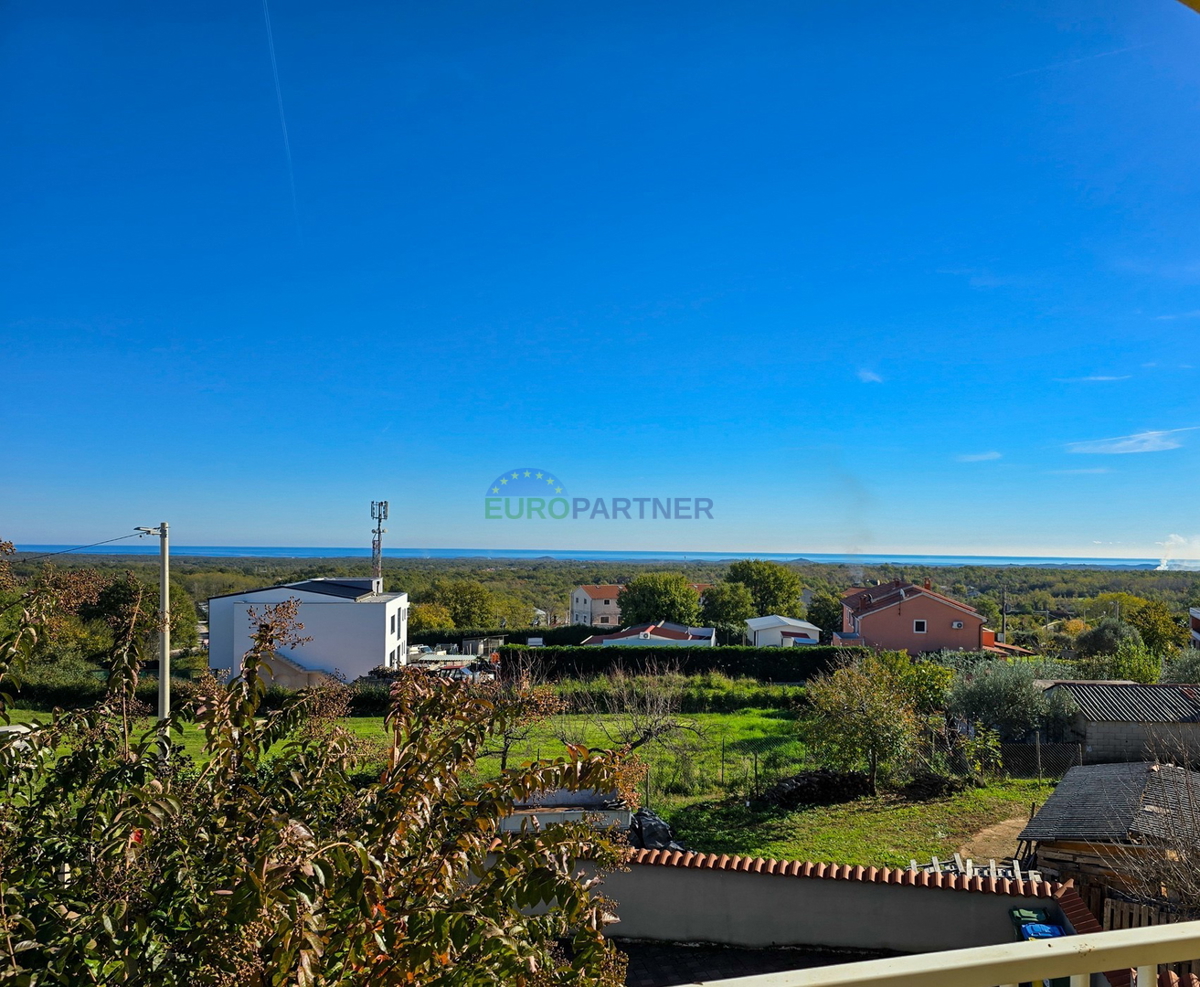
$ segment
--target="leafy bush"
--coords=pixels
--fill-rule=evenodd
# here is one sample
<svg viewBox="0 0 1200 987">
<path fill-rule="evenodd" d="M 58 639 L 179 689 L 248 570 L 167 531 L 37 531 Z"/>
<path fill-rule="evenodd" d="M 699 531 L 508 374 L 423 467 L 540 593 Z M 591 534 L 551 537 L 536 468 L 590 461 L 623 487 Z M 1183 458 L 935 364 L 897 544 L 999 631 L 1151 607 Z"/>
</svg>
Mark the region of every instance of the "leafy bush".
<svg viewBox="0 0 1200 987">
<path fill-rule="evenodd" d="M 1125 679 L 1146 684 L 1159 682 L 1163 669 L 1163 659 L 1139 642 L 1127 639 L 1120 642 L 1114 654 L 1099 654 L 1080 659 L 1076 664 L 1079 677 L 1087 679 Z"/>
<path fill-rule="evenodd" d="M 1115 654 L 1122 643 L 1142 644 L 1142 639 L 1138 630 L 1129 624 L 1112 617 L 1106 617 L 1098 622 L 1094 627 L 1080 634 L 1076 640 L 1076 649 L 1079 655 L 1085 657 L 1103 654 Z"/>
<path fill-rule="evenodd" d="M 979 723 L 998 731 L 1004 740 L 1020 741 L 1036 730 L 1051 731 L 1063 728 L 1075 712 L 1074 702 L 1065 690 L 1045 690 L 1037 684 L 1039 665 L 1033 662 L 996 662 L 978 666 L 972 674 L 958 676 L 951 690 L 948 711 L 970 722 Z"/>
<path fill-rule="evenodd" d="M 133 633 L 117 638 L 108 689 L 99 705 L 0 737 L 0 904 L 0 979 L 33 987 L 52 984 L 263 985 L 350 987 L 361 984 L 457 985 L 622 983 L 624 962 L 603 935 L 608 906 L 579 871 L 584 858 L 601 871 L 619 865 L 624 854 L 607 836 L 580 822 L 506 834 L 499 825 L 518 803 L 560 789 L 626 790 L 621 759 L 576 748 L 565 758 L 506 771 L 494 782 L 471 783 L 471 772 L 488 739 L 521 710 L 498 708 L 464 684 L 439 681 L 415 669 L 392 688 L 387 749 L 376 749 L 337 725 L 347 703 L 344 686 L 306 691 L 267 711 L 260 667 L 295 615 L 294 603 L 267 609 L 239 677 L 226 686 L 208 677 L 185 710 L 139 737 L 134 733 L 138 661 Z M 8 689 L 24 669 L 45 613 L 34 595 L 16 632 L 0 636 L 0 688 Z M 206 765 L 199 771 L 171 742 L 183 719 L 194 719 L 204 734 Z M 0 718 L 13 699 L 0 690 Z"/>
<path fill-rule="evenodd" d="M 1190 648 L 1180 652 L 1176 656 L 1166 662 L 1160 679 L 1165 682 L 1195 684 L 1200 683 L 1200 650 Z"/>
</svg>

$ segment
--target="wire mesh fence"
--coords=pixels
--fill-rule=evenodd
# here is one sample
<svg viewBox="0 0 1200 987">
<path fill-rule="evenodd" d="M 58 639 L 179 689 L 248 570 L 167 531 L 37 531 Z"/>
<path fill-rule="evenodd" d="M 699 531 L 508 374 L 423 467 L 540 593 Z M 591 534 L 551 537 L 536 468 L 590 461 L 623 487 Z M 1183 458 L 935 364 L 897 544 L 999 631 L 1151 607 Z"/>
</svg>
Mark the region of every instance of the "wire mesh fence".
<svg viewBox="0 0 1200 987">
<path fill-rule="evenodd" d="M 1073 743 L 1043 744 L 1039 743 L 1029 744 L 1007 743 L 1000 746 L 1002 773 L 1014 778 L 1061 779 L 1072 767 L 1083 764 L 1083 745 Z"/>
</svg>

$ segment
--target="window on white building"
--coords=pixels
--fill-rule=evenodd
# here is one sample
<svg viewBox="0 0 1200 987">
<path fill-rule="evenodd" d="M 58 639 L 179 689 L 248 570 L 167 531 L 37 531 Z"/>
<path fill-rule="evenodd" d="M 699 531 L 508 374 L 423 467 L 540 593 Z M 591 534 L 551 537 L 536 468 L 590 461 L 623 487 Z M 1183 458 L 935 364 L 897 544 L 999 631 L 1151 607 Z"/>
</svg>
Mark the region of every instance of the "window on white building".
<svg viewBox="0 0 1200 987">
<path fill-rule="evenodd" d="M 392 613 L 391 618 L 391 633 L 395 634 L 397 630 L 397 622 L 396 615 Z"/>
<path fill-rule="evenodd" d="M 914 620 L 913 625 L 914 633 L 927 633 L 927 622 L 924 620 Z"/>
</svg>

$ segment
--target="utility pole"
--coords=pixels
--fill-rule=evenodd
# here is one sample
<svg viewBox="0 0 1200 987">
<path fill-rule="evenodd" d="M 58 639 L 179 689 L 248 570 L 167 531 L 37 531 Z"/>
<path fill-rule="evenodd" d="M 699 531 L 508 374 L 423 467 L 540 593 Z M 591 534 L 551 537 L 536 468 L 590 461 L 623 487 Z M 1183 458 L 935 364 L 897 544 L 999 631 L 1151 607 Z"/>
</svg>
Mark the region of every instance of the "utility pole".
<svg viewBox="0 0 1200 987">
<path fill-rule="evenodd" d="M 1000 639 L 1001 643 L 1007 643 L 1007 620 L 1008 610 L 1006 592 L 1006 586 L 1002 590 L 1002 603 L 1001 607 L 1002 615 L 1002 625 Z"/>
<path fill-rule="evenodd" d="M 377 522 L 373 533 L 372 548 L 372 575 L 375 580 L 382 580 L 382 534 L 388 530 L 382 527 L 383 523 L 388 517 L 388 501 L 381 501 L 371 503 L 371 518 Z"/>
<path fill-rule="evenodd" d="M 158 717 L 163 720 L 170 715 L 171 698 L 170 689 L 170 624 L 168 523 L 163 521 L 158 528 L 138 527 L 134 529 L 144 534 L 157 534 L 160 538 L 160 609 L 159 613 L 160 639 L 160 655 L 158 701 Z"/>
</svg>

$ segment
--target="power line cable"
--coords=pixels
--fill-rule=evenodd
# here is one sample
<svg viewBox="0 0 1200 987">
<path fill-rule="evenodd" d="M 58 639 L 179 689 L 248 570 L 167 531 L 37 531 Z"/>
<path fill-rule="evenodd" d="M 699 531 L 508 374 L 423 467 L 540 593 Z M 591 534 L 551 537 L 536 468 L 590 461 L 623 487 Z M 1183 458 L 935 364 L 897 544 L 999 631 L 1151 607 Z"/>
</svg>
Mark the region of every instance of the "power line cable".
<svg viewBox="0 0 1200 987">
<path fill-rule="evenodd" d="M 86 545 L 70 548 L 64 550 L 33 556 L 16 558 L 12 561 L 21 562 L 28 562 L 84 550 L 136 537 L 143 537 L 144 533 L 134 533 L 125 535 Z"/>
<path fill-rule="evenodd" d="M 74 547 L 55 552 L 22 558 L 14 557 L 12 561 L 22 563 L 44 559 L 100 546 L 136 537 L 143 537 L 145 533 L 137 532 L 81 546 Z M 27 597 L 23 594 L 0 611 L 0 616 L 6 614 L 24 601 Z M 14 553 L 15 556 L 21 553 Z"/>
</svg>

